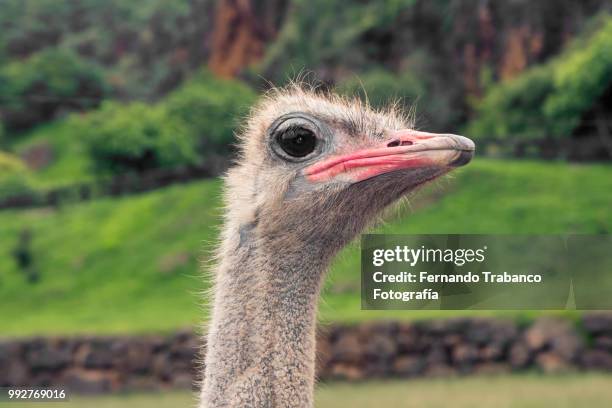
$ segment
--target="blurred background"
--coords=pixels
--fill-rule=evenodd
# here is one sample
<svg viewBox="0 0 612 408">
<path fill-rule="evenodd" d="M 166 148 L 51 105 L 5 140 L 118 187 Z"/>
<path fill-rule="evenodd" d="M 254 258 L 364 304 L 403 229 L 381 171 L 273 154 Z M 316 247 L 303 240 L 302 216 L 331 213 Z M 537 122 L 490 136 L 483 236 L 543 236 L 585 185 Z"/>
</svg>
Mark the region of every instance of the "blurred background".
<svg viewBox="0 0 612 408">
<path fill-rule="evenodd" d="M 0 386 L 67 384 L 85 393 L 131 392 L 112 397 L 77 397 L 69 406 L 189 406 L 197 333 L 207 314 L 200 295 L 209 285 L 200 270 L 206 270 L 220 221 L 220 174 L 231 164 L 235 131 L 258 96 L 273 84 L 280 86 L 299 76 L 321 87 L 368 100 L 377 107 L 398 99 L 406 111 L 414 111 L 418 129 L 463 134 L 476 140 L 478 159 L 452 177 L 426 189 L 377 228 L 377 233 L 610 234 L 612 226 L 612 1 L 364 0 L 0 0 Z M 456 406 L 611 406 L 612 318 L 605 314 L 523 311 L 360 311 L 359 247 L 353 244 L 336 259 L 325 288 L 319 316 L 322 325 L 319 406 L 447 406 L 450 394 Z"/>
</svg>

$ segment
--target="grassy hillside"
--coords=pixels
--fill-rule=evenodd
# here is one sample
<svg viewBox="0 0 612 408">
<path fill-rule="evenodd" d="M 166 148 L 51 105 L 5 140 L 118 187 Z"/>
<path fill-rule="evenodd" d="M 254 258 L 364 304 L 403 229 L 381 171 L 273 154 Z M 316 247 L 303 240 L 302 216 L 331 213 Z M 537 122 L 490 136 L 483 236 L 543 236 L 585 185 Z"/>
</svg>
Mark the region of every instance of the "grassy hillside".
<svg viewBox="0 0 612 408">
<path fill-rule="evenodd" d="M 220 218 L 219 203 L 220 181 L 212 180 L 172 187 L 145 194 L 115 199 L 105 199 L 53 209 L 0 212 L 0 332 L 4 335 L 21 335 L 37 333 L 112 332 L 134 332 L 163 331 L 199 323 L 203 316 L 199 294 L 207 286 L 200 273 L 198 263 L 207 261 Z M 563 233 L 570 232 L 603 233 L 612 231 L 610 204 L 612 200 L 612 167 L 604 165 L 570 165 L 563 163 L 549 163 L 478 160 L 455 175 L 429 188 L 412 201 L 412 208 L 403 208 L 385 225 L 378 228 L 379 232 L 408 233 Z M 366 312 L 360 310 L 358 247 L 354 245 L 338 256 L 327 284 L 321 310 L 321 319 L 325 321 L 353 321 L 378 317 L 413 318 L 448 316 L 450 312 Z M 31 236 L 32 271 L 40 275 L 38 282 L 28 283 L 24 272 L 18 268 L 14 252 L 25 229 Z"/>
<path fill-rule="evenodd" d="M 14 153 L 22 155 L 32 149 L 41 148 L 47 149 L 50 153 L 51 159 L 49 164 L 35 171 L 36 187 L 50 188 L 92 180 L 93 176 L 91 170 L 92 164 L 83 144 L 80 140 L 83 136 L 76 131 L 69 118 L 39 126 L 23 135 L 12 144 L 11 149 Z"/>
</svg>

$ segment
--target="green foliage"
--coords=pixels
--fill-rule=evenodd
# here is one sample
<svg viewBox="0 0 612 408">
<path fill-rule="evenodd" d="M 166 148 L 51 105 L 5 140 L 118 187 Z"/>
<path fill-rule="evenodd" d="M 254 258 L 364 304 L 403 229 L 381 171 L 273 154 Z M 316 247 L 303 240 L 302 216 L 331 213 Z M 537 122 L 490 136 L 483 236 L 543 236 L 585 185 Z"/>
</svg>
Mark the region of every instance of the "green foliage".
<svg viewBox="0 0 612 408">
<path fill-rule="evenodd" d="M 515 79 L 492 86 L 482 100 L 477 103 L 477 118 L 469 124 L 467 131 L 469 135 L 485 143 L 503 140 L 512 141 L 514 145 L 533 143 L 547 138 L 557 139 L 568 138 L 580 123 L 584 114 L 596 106 L 600 97 L 612 86 L 612 17 L 602 18 L 599 29 L 593 34 L 585 38 L 579 38 L 563 53 L 547 64 L 531 68 Z"/>
<path fill-rule="evenodd" d="M 364 64 L 363 50 L 359 48 L 358 39 L 373 28 L 389 26 L 400 11 L 413 5 L 416 0 L 396 0 L 384 2 L 351 0 L 347 1 L 312 0 L 291 0 L 289 14 L 277 39 L 269 48 L 261 68 L 270 77 L 280 81 L 287 80 L 282 76 L 299 72 L 303 69 L 324 66 L 328 67 L 343 64 Z"/>
<path fill-rule="evenodd" d="M 587 40 L 589 42 L 579 41 L 570 52 L 558 58 L 554 73 L 555 90 L 546 102 L 544 109 L 546 116 L 554 120 L 554 133 L 561 135 L 570 135 L 579 123 L 582 114 L 592 108 L 597 101 L 608 88 L 612 86 L 612 15 L 604 20 L 600 29 Z"/>
<path fill-rule="evenodd" d="M 38 126 L 20 135 L 19 139 L 10 145 L 12 151 L 20 155 L 27 154 L 27 152 L 40 146 L 46 146 L 52 153 L 51 161 L 41 168 L 37 169 L 33 175 L 37 186 L 46 189 L 51 189 L 89 181 L 95 178 L 95 174 L 91 171 L 94 167 L 87 150 L 84 134 L 80 133 L 83 128 L 73 115 L 58 120 Z"/>
<path fill-rule="evenodd" d="M 338 92 L 349 95 L 358 95 L 369 102 L 374 107 L 383 108 L 390 103 L 397 103 L 406 112 L 416 112 L 416 126 L 424 126 L 431 131 L 447 131 L 456 117 L 448 96 L 435 91 L 435 86 L 425 73 L 427 64 L 422 55 L 414 55 L 413 63 L 409 64 L 397 74 L 380 67 L 369 70 L 362 74 L 349 77 L 339 83 L 336 88 Z"/>
<path fill-rule="evenodd" d="M 0 198 L 6 198 L 32 192 L 31 176 L 24 162 L 16 156 L 0 151 Z"/>
<path fill-rule="evenodd" d="M 206 162 L 210 154 L 227 154 L 237 124 L 255 98 L 255 92 L 239 81 L 217 79 L 208 75 L 201 75 L 184 83 L 182 87 L 156 104 L 104 102 L 101 107 L 86 114 L 75 114 L 52 123 L 39 126 L 20 136 L 19 140 L 11 144 L 13 150 L 20 153 L 42 143 L 52 146 L 54 160 L 35 174 L 38 185 L 50 188 L 93 180 L 101 175 L 146 170 L 161 167 L 169 167 Z"/>
<path fill-rule="evenodd" d="M 381 68 L 377 68 L 360 75 L 351 77 L 339 83 L 337 89 L 340 93 L 352 95 L 360 95 L 368 100 L 371 105 L 378 108 L 383 107 L 391 102 L 398 101 L 407 105 L 411 104 L 424 94 L 425 90 L 424 83 L 409 71 L 405 71 L 398 75 Z"/>
<path fill-rule="evenodd" d="M 472 137 L 486 142 L 489 138 L 526 141 L 535 140 L 551 133 L 553 124 L 543 113 L 542 109 L 548 97 L 554 90 L 554 81 L 551 64 L 532 68 L 522 75 L 513 80 L 492 87 L 479 104 L 477 110 L 477 119 L 470 124 L 467 133 Z"/>
<path fill-rule="evenodd" d="M 226 154 L 234 140 L 234 132 L 238 125 L 239 120 L 243 118 L 251 105 L 255 101 L 256 95 L 252 89 L 238 81 L 221 79 L 205 73 L 197 76 L 183 84 L 180 88 L 171 93 L 163 102 L 170 117 L 180 120 L 190 138 L 197 141 L 199 153 L 204 157 L 215 153 Z"/>
<path fill-rule="evenodd" d="M 91 108 L 96 106 L 109 91 L 99 67 L 68 50 L 50 48 L 40 52 L 22 61 L 17 60 L 0 67 L 0 112 L 5 125 L 10 130 L 27 128 L 54 117 L 59 110 L 66 109 L 73 109 L 82 110 Z"/>
<path fill-rule="evenodd" d="M 33 1 L 13 0 L 1 0 L 0 5 L 0 25 L 2 32 L 0 39 L 0 65 L 5 60 L 22 59 L 49 47 L 68 49 L 104 67 L 104 71 L 117 93 L 131 97 L 155 97 L 171 89 L 205 60 L 208 50 L 203 44 L 210 33 L 210 21 L 215 4 L 214 0 L 140 0 L 135 2 L 120 0 L 37 0 Z"/>
<path fill-rule="evenodd" d="M 203 319 L 200 294 L 208 287 L 199 270 L 202 263 L 209 266 L 221 219 L 220 205 L 221 185 L 219 179 L 180 185 L 122 198 L 108 198 L 68 206 L 55 210 L 2 211 L 0 217 L 0 307 L 3 312 L 0 327 L 4 335 L 30 335 L 35 333 L 98 332 L 145 332 L 175 329 L 198 323 Z M 460 169 L 452 180 L 422 193 L 413 200 L 414 212 L 405 209 L 374 232 L 404 234 L 433 233 L 514 233 L 518 234 L 567 233 L 609 233 L 612 229 L 609 206 L 612 183 L 609 166 L 507 161 L 476 160 L 464 169 Z M 356 321 L 378 318 L 416 319 L 465 315 L 465 311 L 381 312 L 360 310 L 359 281 L 359 247 L 355 245 L 343 250 L 333 265 L 321 305 L 322 321 Z M 37 285 L 28 285 L 17 269 L 12 253 L 25 227 L 33 234 L 31 250 L 39 268 L 40 278 Z M 516 312 L 507 312 L 509 316 L 516 316 Z"/>
<path fill-rule="evenodd" d="M 80 124 L 79 132 L 85 135 L 89 153 L 97 169 L 118 173 L 129 171 L 143 171 L 163 167 L 172 167 L 203 162 L 212 154 L 224 154 L 228 152 L 233 141 L 233 133 L 240 117 L 244 115 L 255 98 L 255 93 L 247 86 L 237 81 L 220 79 L 208 74 L 201 74 L 188 81 L 157 104 L 152 105 L 136 102 L 126 105 L 114 103 L 104 103 L 102 108 L 74 121 Z"/>
<path fill-rule="evenodd" d="M 138 102 L 123 104 L 112 102 L 105 102 L 100 109 L 80 118 L 74 118 L 74 124 L 77 128 L 77 132 L 83 135 L 90 155 L 96 168 L 102 172 L 119 173 L 133 171 L 140 172 L 162 167 L 172 167 L 197 162 L 197 157 L 193 147 L 195 143 L 190 133 L 186 131 L 181 121 L 169 116 L 163 105 L 153 106 Z"/>
</svg>

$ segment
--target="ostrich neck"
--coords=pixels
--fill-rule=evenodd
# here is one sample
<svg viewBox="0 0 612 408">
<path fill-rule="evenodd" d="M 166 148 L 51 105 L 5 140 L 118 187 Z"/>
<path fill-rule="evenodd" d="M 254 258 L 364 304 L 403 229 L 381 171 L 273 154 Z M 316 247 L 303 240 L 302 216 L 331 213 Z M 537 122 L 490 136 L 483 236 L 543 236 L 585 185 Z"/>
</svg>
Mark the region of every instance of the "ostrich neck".
<svg viewBox="0 0 612 408">
<path fill-rule="evenodd" d="M 246 406 L 261 407 L 312 407 L 314 390 L 316 311 L 321 282 L 331 254 L 320 256 L 320 249 L 308 244 L 296 244 L 292 247 L 284 240 L 266 240 L 240 237 L 236 234 L 226 241 L 227 247 L 237 248 L 222 260 L 218 268 L 214 287 L 215 295 L 207 342 L 207 349 L 201 407 L 217 407 L 221 406 L 240 407 Z"/>
</svg>

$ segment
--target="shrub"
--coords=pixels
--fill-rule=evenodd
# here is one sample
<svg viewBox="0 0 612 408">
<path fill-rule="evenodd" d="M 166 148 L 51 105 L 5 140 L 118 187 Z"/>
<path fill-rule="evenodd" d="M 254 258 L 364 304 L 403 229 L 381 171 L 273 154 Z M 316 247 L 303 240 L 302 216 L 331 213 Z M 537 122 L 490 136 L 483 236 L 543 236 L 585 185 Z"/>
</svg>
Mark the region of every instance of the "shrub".
<svg viewBox="0 0 612 408">
<path fill-rule="evenodd" d="M 84 136 L 88 151 L 97 170 L 108 173 L 139 172 L 162 167 L 173 167 L 197 162 L 197 155 L 193 147 L 195 143 L 190 134 L 179 120 L 169 117 L 164 106 L 160 105 L 153 106 L 138 102 L 131 103 L 126 105 L 112 102 L 105 102 L 100 109 L 80 118 L 73 119 L 78 132 Z"/>
<path fill-rule="evenodd" d="M 172 89 L 199 65 L 205 63 L 209 53 L 209 46 L 202 44 L 210 35 L 216 0 L 142 0 L 136 1 L 114 0 L 37 0 L 33 1 L 15 0 L 0 0 L 0 64 L 3 58 L 21 59 L 48 47 L 67 48 L 104 67 L 108 79 L 117 93 L 132 98 L 156 98 Z"/>
<path fill-rule="evenodd" d="M 213 154 L 226 154 L 230 151 L 234 138 L 234 132 L 241 117 L 245 115 L 257 96 L 253 90 L 239 81 L 216 78 L 210 74 L 204 73 L 197 76 L 185 83 L 165 99 L 164 104 L 170 117 L 180 121 L 186 130 L 191 140 L 196 140 L 199 154 L 203 157 Z"/>
<path fill-rule="evenodd" d="M 551 94 L 544 107 L 546 115 L 555 121 L 555 133 L 562 135 L 569 135 L 578 125 L 582 114 L 592 108 L 594 104 L 603 93 L 612 86 L 612 17 L 608 17 L 603 23 L 601 28 L 590 37 L 586 44 L 579 40 L 570 51 L 555 66 L 554 78 L 555 84 L 555 92 Z"/>
<path fill-rule="evenodd" d="M 0 199 L 4 199 L 24 194 L 32 193 L 33 189 L 31 183 L 31 176 L 24 162 L 16 156 L 0 151 Z"/>
<path fill-rule="evenodd" d="M 554 152 L 562 150 L 563 142 L 572 136 L 587 113 L 594 110 L 596 115 L 607 115 L 600 110 L 611 108 L 603 106 L 601 99 L 612 86 L 612 17 L 604 16 L 599 22 L 597 30 L 589 35 L 578 38 L 559 56 L 546 64 L 531 68 L 518 77 L 491 87 L 481 101 L 476 104 L 476 118 L 468 125 L 467 134 L 481 141 L 485 146 L 499 142 L 512 153 L 517 154 L 529 153 L 529 149 L 541 157 L 545 150 Z M 606 142 L 612 144 L 612 139 Z"/>
<path fill-rule="evenodd" d="M 367 98 L 370 104 L 375 107 L 383 107 L 389 103 L 399 99 L 401 103 L 408 105 L 413 103 L 424 94 L 425 90 L 424 83 L 408 72 L 397 75 L 381 68 L 377 68 L 358 76 L 354 76 L 342 81 L 338 84 L 337 88 L 340 93 L 352 95 L 359 95 L 363 98 Z"/>
<path fill-rule="evenodd" d="M 355 0 L 343 1 L 315 0 L 294 0 L 289 3 L 287 15 L 276 40 L 268 47 L 260 68 L 267 78 L 271 78 L 280 83 L 286 80 L 287 73 L 297 73 L 306 68 L 325 66 L 329 68 L 341 65 L 350 66 L 361 66 L 366 62 L 368 49 L 361 41 L 367 34 L 379 29 L 388 29 L 401 12 L 411 8 L 415 4 L 415 0 L 398 0 L 382 2 Z"/>
<path fill-rule="evenodd" d="M 0 113 L 8 130 L 21 130 L 53 118 L 58 111 L 67 109 L 82 110 L 97 106 L 109 90 L 98 66 L 83 59 L 71 51 L 51 48 L 35 54 L 27 59 L 8 63 L 0 68 Z"/>
<path fill-rule="evenodd" d="M 247 86 L 237 81 L 218 79 L 204 73 L 188 81 L 162 101 L 154 105 L 137 102 L 126 104 L 106 102 L 97 110 L 79 118 L 73 118 L 76 132 L 85 136 L 88 151 L 97 169 L 110 173 L 117 173 L 133 171 L 141 172 L 156 168 L 193 164 L 204 162 L 208 156 L 216 154 L 227 154 L 234 139 L 233 134 L 240 116 L 244 115 L 255 98 L 255 93 Z"/>
<path fill-rule="evenodd" d="M 467 134 L 484 144 L 499 142 L 506 143 L 511 146 L 521 143 L 528 143 L 538 140 L 551 133 L 553 124 L 543 113 L 543 107 L 548 97 L 554 89 L 553 73 L 550 65 L 532 68 L 524 74 L 511 81 L 493 87 L 479 103 L 477 107 L 477 119 L 468 126 Z"/>
<path fill-rule="evenodd" d="M 422 126 L 431 131 L 448 131 L 455 119 L 451 103 L 447 95 L 436 91 L 423 73 L 425 62 L 421 61 L 417 64 L 413 64 L 397 74 L 382 68 L 375 68 L 362 74 L 345 79 L 337 85 L 338 92 L 350 95 L 358 95 L 363 98 L 367 98 L 371 105 L 379 108 L 397 101 L 405 111 L 414 111 L 418 127 Z"/>
</svg>

